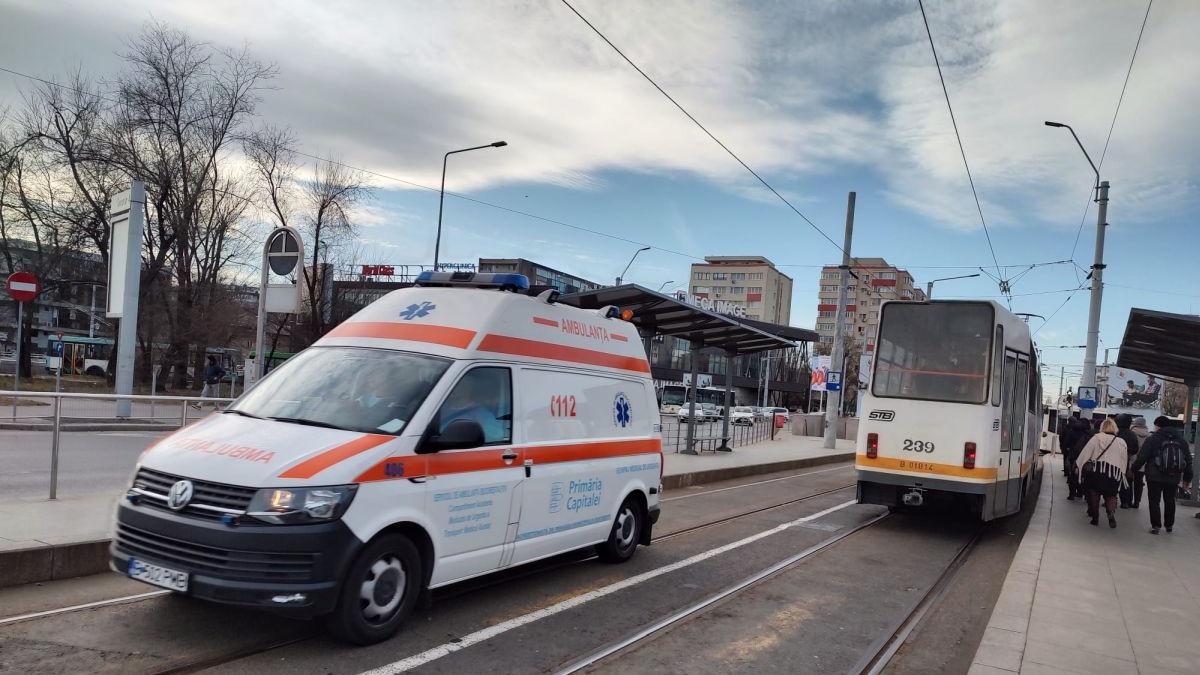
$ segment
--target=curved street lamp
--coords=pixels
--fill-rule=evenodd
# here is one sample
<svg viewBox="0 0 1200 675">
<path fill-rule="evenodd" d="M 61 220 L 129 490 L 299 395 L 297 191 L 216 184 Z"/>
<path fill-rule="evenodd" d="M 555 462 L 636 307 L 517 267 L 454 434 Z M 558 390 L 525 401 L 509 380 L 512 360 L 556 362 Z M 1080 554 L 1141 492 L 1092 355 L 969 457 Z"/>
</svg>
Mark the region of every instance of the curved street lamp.
<svg viewBox="0 0 1200 675">
<path fill-rule="evenodd" d="M 637 256 L 642 252 L 651 250 L 651 246 L 645 246 L 636 251 L 624 270 L 616 279 L 616 285 L 618 286 L 622 284 L 624 276 L 633 263 Z"/>
<path fill-rule="evenodd" d="M 439 201 L 439 208 L 437 230 L 435 242 L 435 247 L 433 269 L 436 273 L 439 263 L 440 243 L 440 239 L 442 228 L 442 216 L 444 203 L 445 185 L 445 179 L 449 155 L 476 150 L 488 148 L 501 148 L 508 144 L 504 141 L 498 141 L 486 145 L 476 146 L 447 152 L 444 156 L 443 169 Z"/>
</svg>

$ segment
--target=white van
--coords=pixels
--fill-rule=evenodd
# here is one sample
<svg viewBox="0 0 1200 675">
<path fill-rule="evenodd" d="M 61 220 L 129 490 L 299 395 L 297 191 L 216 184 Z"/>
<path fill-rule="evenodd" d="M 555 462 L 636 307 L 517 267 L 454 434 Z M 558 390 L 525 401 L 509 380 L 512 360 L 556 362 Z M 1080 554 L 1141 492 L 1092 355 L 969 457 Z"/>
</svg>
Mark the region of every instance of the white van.
<svg viewBox="0 0 1200 675">
<path fill-rule="evenodd" d="M 425 272 L 414 287 L 388 293 L 275 370 L 223 412 L 213 414 L 155 444 L 140 457 L 131 488 L 117 510 L 112 552 L 113 569 L 136 579 L 215 602 L 268 608 L 301 616 L 327 615 L 330 630 L 344 640 L 365 645 L 391 637 L 426 590 L 591 545 L 605 561 L 622 562 L 648 542 L 658 517 L 662 467 L 661 436 L 650 369 L 637 330 L 612 307 L 591 312 L 555 303 L 555 291 L 530 296 L 525 276 Z"/>
</svg>

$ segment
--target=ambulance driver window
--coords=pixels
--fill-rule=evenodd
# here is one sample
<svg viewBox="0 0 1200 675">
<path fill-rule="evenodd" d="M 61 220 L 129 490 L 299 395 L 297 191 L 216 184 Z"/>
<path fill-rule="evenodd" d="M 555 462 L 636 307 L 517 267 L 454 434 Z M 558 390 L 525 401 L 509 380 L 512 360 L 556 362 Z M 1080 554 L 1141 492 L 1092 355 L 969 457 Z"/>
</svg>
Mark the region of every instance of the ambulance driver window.
<svg viewBox="0 0 1200 675">
<path fill-rule="evenodd" d="M 233 413 L 299 424 L 364 432 L 397 434 L 401 431 L 449 366 L 447 359 L 388 350 L 347 347 L 315 347 L 306 350 L 288 360 L 228 409 Z"/>
<path fill-rule="evenodd" d="M 481 426 L 486 444 L 511 443 L 512 415 L 511 376 L 509 368 L 497 367 L 480 367 L 470 370 L 461 378 L 443 404 L 437 419 L 439 432 L 444 431 L 447 425 L 456 420 L 468 420 L 476 422 Z"/>
</svg>

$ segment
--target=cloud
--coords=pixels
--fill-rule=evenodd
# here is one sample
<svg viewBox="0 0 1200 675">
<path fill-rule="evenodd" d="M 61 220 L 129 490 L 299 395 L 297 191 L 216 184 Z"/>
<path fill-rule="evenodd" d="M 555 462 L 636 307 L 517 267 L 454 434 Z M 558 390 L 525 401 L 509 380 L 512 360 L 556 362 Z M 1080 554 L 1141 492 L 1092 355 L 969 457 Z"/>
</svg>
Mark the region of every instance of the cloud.
<svg viewBox="0 0 1200 675">
<path fill-rule="evenodd" d="M 545 0 L 482 3 L 459 0 L 438 3 L 190 2 L 155 4 L 132 0 L 48 3 L 8 0 L 14 65 L 44 74 L 70 67 L 67 57 L 100 69 L 116 67 L 122 38 L 152 15 L 219 45 L 249 45 L 255 54 L 282 66 L 275 90 L 264 93 L 261 112 L 271 122 L 290 124 L 311 154 L 335 153 L 352 163 L 435 187 L 441 178 L 441 158 L 447 150 L 505 139 L 510 146 L 451 156 L 446 188 L 457 192 L 526 182 L 601 191 L 606 171 L 687 173 L 741 198 L 761 200 L 744 171 L 557 1 Z M 975 230 L 979 223 L 916 5 L 882 1 L 730 4 L 715 1 L 607 2 L 578 0 L 579 9 L 740 156 L 774 183 L 788 183 L 791 194 L 812 199 L 803 181 L 844 172 L 874 172 L 892 204 L 950 229 Z M 929 6 L 930 21 L 985 215 L 998 229 L 1049 225 L 1073 228 L 1092 178 L 1067 133 L 1041 126 L 1048 117 L 1072 123 L 1098 159 L 1143 11 L 1141 3 L 954 0 Z M 1196 197 L 1195 175 L 1200 128 L 1190 120 L 1200 101 L 1200 46 L 1194 38 L 1200 3 L 1160 0 L 1154 7 L 1103 172 L 1115 185 L 1111 222 L 1148 222 Z M 681 247 L 700 250 L 684 221 L 666 223 Z M 373 225 L 369 210 L 360 222 Z"/>
</svg>

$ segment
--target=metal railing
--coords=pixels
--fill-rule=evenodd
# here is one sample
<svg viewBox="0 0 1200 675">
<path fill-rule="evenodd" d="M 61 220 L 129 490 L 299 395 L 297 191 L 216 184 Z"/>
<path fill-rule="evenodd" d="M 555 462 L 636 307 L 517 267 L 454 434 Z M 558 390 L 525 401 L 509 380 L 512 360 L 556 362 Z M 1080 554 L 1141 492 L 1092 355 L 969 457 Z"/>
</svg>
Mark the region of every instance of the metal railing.
<svg viewBox="0 0 1200 675">
<path fill-rule="evenodd" d="M 63 430 L 64 420 L 83 420 L 93 422 L 98 419 L 112 419 L 115 427 L 137 421 L 178 420 L 178 426 L 163 424 L 163 431 L 188 425 L 190 409 L 201 409 L 211 403 L 215 409 L 221 409 L 236 399 L 229 398 L 207 398 L 187 396 L 164 396 L 35 392 L 0 390 L 0 397 L 14 397 L 27 400 L 52 399 L 52 412 L 46 416 L 26 417 L 21 419 L 43 419 L 47 421 L 46 430 L 51 432 L 50 484 L 49 499 L 53 500 L 57 497 L 60 444 L 60 435 Z M 85 402 L 112 401 L 111 414 L 103 417 L 64 417 L 64 402 L 73 402 L 80 401 Z M 178 412 L 171 417 L 154 417 L 155 405 L 178 406 Z M 117 417 L 115 407 L 117 401 L 127 401 L 131 403 L 132 415 Z M 142 412 L 148 407 L 151 417 L 139 416 L 138 403 L 143 405 Z M 94 426 L 88 428 L 94 430 Z"/>
<path fill-rule="evenodd" d="M 729 424 L 727 447 L 732 448 L 745 446 L 774 438 L 777 430 L 771 418 L 754 419 L 751 424 Z M 693 450 L 698 452 L 714 451 L 726 444 L 726 439 L 722 434 L 722 420 L 697 423 L 693 441 Z M 682 452 L 687 440 L 687 423 L 680 423 L 677 416 L 664 414 L 660 416 L 662 431 L 662 441 L 664 451 Z"/>
</svg>

